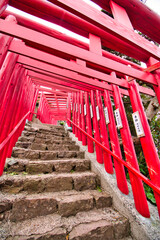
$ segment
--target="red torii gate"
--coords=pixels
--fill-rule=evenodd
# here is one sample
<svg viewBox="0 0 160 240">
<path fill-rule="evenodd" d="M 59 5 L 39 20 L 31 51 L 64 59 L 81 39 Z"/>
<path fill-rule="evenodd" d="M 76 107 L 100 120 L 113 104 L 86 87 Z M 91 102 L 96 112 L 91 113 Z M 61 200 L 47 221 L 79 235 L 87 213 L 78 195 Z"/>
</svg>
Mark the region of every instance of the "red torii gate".
<svg viewBox="0 0 160 240">
<path fill-rule="evenodd" d="M 32 119 L 36 102 L 39 95 L 39 107 L 37 115 L 41 122 L 55 124 L 57 120 L 68 120 L 68 125 L 72 124 L 73 132 L 84 145 L 88 144 L 88 152 L 94 152 L 93 141 L 97 142 L 95 146 L 98 163 L 103 164 L 107 172 L 111 174 L 114 172 L 111 156 L 113 156 L 115 172 L 117 179 L 117 185 L 121 192 L 128 195 L 128 188 L 124 168 L 124 164 L 128 169 L 136 208 L 145 218 L 150 216 L 145 194 L 143 187 L 142 180 L 153 188 L 159 213 L 160 215 L 160 163 L 144 111 L 139 92 L 157 97 L 160 103 L 160 84 L 159 80 L 160 56 L 160 49 L 134 31 L 136 29 L 146 34 L 154 40 L 160 43 L 159 29 L 160 17 L 152 12 L 143 4 L 137 0 L 124 1 L 120 0 L 106 0 L 94 1 L 113 16 L 109 16 L 89 6 L 84 2 L 77 0 L 63 0 L 51 1 L 36 0 L 32 1 L 28 0 L 2 0 L 0 4 L 0 54 L 0 84 L 1 88 L 0 99 L 0 127 L 1 131 L 0 140 L 0 174 L 2 174 L 6 157 L 11 155 L 12 148 L 23 130 L 26 118 Z M 129 96 L 133 110 L 133 116 L 138 136 L 139 136 L 150 175 L 151 181 L 147 179 L 140 173 L 136 155 L 126 115 L 122 99 L 123 95 Z M 62 26 L 89 39 L 89 44 L 60 33 L 18 14 L 13 14 L 6 9 L 7 4 L 33 15 Z M 136 64 L 116 56 L 102 49 L 102 46 L 115 50 L 146 63 L 148 67 L 145 69 Z M 122 158 L 110 96 L 114 98 L 116 120 L 122 139 L 125 155 L 126 163 Z M 153 86 L 154 91 L 150 88 L 140 86 L 134 79 Z M 108 128 L 112 151 L 109 149 Z M 103 109 L 102 96 L 105 104 L 105 115 Z M 92 122 L 95 135 L 92 139 Z M 135 19 L 135 8 L 139 16 Z M 11 14 L 16 16 L 7 16 Z"/>
</svg>

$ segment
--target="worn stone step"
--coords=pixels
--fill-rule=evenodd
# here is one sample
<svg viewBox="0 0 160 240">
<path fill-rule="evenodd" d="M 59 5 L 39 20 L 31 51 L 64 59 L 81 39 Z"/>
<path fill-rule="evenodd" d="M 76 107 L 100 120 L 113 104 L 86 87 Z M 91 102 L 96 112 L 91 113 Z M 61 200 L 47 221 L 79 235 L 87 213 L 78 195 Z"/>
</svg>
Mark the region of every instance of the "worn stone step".
<svg viewBox="0 0 160 240">
<path fill-rule="evenodd" d="M 56 173 L 48 174 L 30 175 L 26 175 L 22 174 L 11 176 L 7 174 L 4 174 L 0 179 L 0 191 L 4 192 L 13 193 L 15 194 L 24 191 L 32 193 L 49 192 L 56 192 L 75 189 L 75 190 L 80 191 L 86 190 L 89 189 L 96 189 L 96 187 L 101 184 L 99 184 L 99 180 L 95 173 L 89 172 L 85 171 L 87 172 L 75 173 Z"/>
<path fill-rule="evenodd" d="M 78 213 L 74 216 L 67 217 L 63 217 L 58 214 L 54 213 L 46 216 L 42 216 L 35 218 L 15 223 L 11 222 L 8 228 L 8 223 L 1 224 L 0 229 L 0 239 L 15 240 L 19 239 L 22 240 L 56 240 L 67 240 L 65 239 L 74 240 L 119 240 L 128 237 L 130 233 L 130 228 L 128 220 L 117 212 L 110 208 L 105 208 L 101 209 L 95 209 Z"/>
<path fill-rule="evenodd" d="M 42 151 L 46 150 L 53 151 L 57 150 L 66 151 L 64 150 L 73 151 L 77 151 L 79 150 L 79 146 L 71 143 L 66 143 L 64 144 L 63 142 L 58 144 L 54 143 L 56 144 L 49 144 L 39 143 L 31 142 L 33 143 L 27 142 L 18 142 L 20 141 L 17 142 L 15 147 L 29 149 L 27 148 L 34 150 L 44 150 Z"/>
<path fill-rule="evenodd" d="M 30 148 L 30 147 L 32 143 L 32 142 L 27 141 L 23 142 L 25 141 L 21 142 L 23 141 L 20 141 L 16 142 L 16 143 L 15 147 L 22 148 L 26 148 L 24 149 Z"/>
<path fill-rule="evenodd" d="M 33 142 L 35 138 L 33 137 L 21 136 L 18 138 L 18 142 L 29 142 L 29 143 Z"/>
<path fill-rule="evenodd" d="M 69 138 L 68 137 L 64 139 L 58 138 L 59 139 L 55 138 L 49 139 L 45 138 L 41 139 L 43 138 L 34 137 L 20 136 L 18 140 L 18 142 L 27 142 L 32 143 L 32 142 L 36 143 L 49 144 L 68 144 L 72 143 L 70 144 L 74 144 L 76 143 Z"/>
<path fill-rule="evenodd" d="M 29 125 L 26 125 L 24 128 L 25 131 L 31 131 L 35 132 L 33 131 L 46 132 L 54 132 L 52 131 L 57 132 L 57 131 L 60 132 L 65 132 L 65 130 L 63 126 L 53 126 L 53 125 L 49 127 L 45 124 L 46 125 L 40 125 L 42 126 L 38 125 L 33 125 L 35 124 L 31 125 L 33 124 Z"/>
<path fill-rule="evenodd" d="M 59 129 L 53 128 L 55 129 L 46 129 L 40 128 L 40 130 L 39 128 L 37 132 L 40 133 L 47 134 L 51 135 L 49 134 L 63 134 L 61 135 L 65 134 L 63 135 L 68 135 L 68 131 L 67 133 L 64 128 Z"/>
<path fill-rule="evenodd" d="M 84 158 L 84 152 L 80 151 L 66 151 L 68 150 L 62 151 L 47 151 L 33 150 L 29 149 L 19 148 L 14 147 L 12 153 L 12 157 L 16 158 L 27 159 L 35 159 L 48 160 L 52 160 L 60 158 Z"/>
<path fill-rule="evenodd" d="M 46 132 L 31 131 L 25 131 L 25 130 L 22 132 L 22 136 L 28 136 L 33 137 L 37 136 L 35 137 L 46 138 L 50 138 L 57 137 L 61 138 L 68 137 L 68 133 L 64 133 L 66 132 L 62 133 L 58 132 L 58 131 L 56 132 L 52 131 L 54 132 L 50 132 L 44 133 Z"/>
<path fill-rule="evenodd" d="M 79 212 L 84 211 L 88 211 L 94 208 L 99 208 L 110 207 L 112 204 L 112 199 L 108 194 L 104 193 L 100 193 L 96 190 L 90 190 L 79 192 L 74 190 L 70 191 L 60 192 L 53 193 L 33 194 L 28 195 L 24 194 L 19 194 L 18 196 L 7 194 L 0 194 L 0 220 L 14 221 L 15 222 L 24 220 L 37 217 L 38 216 L 43 216 L 57 212 L 62 216 L 67 217 L 75 215 Z"/>
<path fill-rule="evenodd" d="M 29 174 L 49 173 L 56 172 L 81 172 L 90 170 L 90 160 L 82 159 L 73 159 L 57 160 L 33 161 L 18 159 L 8 159 L 7 158 L 5 171 L 8 173 L 12 173 L 25 172 Z"/>
</svg>

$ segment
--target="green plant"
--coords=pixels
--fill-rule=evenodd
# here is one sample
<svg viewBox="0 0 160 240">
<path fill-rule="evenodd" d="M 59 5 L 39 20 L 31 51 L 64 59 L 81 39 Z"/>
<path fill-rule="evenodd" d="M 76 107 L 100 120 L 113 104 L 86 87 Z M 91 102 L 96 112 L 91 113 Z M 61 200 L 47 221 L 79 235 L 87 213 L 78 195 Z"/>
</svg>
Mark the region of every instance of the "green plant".
<svg viewBox="0 0 160 240">
<path fill-rule="evenodd" d="M 159 154 L 159 158 L 160 156 L 160 118 L 157 117 L 159 116 L 155 116 L 152 120 L 150 124 L 151 132 L 156 146 L 158 154 Z"/>
<path fill-rule="evenodd" d="M 147 198 L 152 204 L 156 205 L 156 201 L 154 196 L 153 189 L 147 185 L 145 184 L 144 183 L 144 187 Z"/>
<path fill-rule="evenodd" d="M 100 186 L 97 186 L 97 190 L 100 192 L 102 192 L 102 190 Z"/>
<path fill-rule="evenodd" d="M 12 173 L 7 173 L 12 176 L 17 175 L 19 174 L 16 172 L 10 172 Z"/>
</svg>

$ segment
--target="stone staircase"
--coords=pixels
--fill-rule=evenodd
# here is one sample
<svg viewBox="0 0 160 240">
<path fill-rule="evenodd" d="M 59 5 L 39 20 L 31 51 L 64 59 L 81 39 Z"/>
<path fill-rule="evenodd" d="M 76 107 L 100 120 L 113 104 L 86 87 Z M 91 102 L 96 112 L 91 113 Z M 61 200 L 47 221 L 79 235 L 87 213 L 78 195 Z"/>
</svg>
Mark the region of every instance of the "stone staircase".
<svg viewBox="0 0 160 240">
<path fill-rule="evenodd" d="M 112 200 L 110 196 L 101 190 L 100 182 L 96 174 L 90 171 L 90 161 L 84 158 L 84 152 L 79 151 L 79 147 L 69 138 L 63 127 L 59 126 L 43 125 L 35 125 L 27 124 L 12 153 L 12 158 L 7 159 L 6 169 L 4 174 L 0 179 L 0 240 L 16 240 L 102 240 L 123 239 L 127 240 L 132 239 L 130 236 L 130 228 L 129 221 L 123 216 L 112 208 Z"/>
</svg>

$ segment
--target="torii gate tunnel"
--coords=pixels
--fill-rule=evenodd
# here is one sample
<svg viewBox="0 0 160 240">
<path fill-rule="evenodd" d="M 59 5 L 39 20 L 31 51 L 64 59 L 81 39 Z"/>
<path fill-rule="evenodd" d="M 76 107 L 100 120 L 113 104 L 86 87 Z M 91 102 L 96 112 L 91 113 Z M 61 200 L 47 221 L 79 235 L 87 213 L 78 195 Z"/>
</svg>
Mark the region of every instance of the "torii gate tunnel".
<svg viewBox="0 0 160 240">
<path fill-rule="evenodd" d="M 0 0 L 0 7 L 0 129 L 0 175 L 2 175 L 6 158 L 11 156 L 12 149 L 21 133 L 27 119 L 32 120 L 37 100 L 39 104 L 37 116 L 43 123 L 57 124 L 57 120 L 67 120 L 68 126 L 72 126 L 73 132 L 83 144 L 88 146 L 89 153 L 94 153 L 94 141 L 97 160 L 100 164 L 104 164 L 105 169 L 108 174 L 116 173 L 117 186 L 123 194 L 128 194 L 128 188 L 124 166 L 128 169 L 136 209 L 142 216 L 149 218 L 150 214 L 143 185 L 143 181 L 153 189 L 159 214 L 160 214 L 160 162 L 142 104 L 140 93 L 146 94 L 157 98 L 160 104 L 160 48 L 140 35 L 135 30 L 142 32 L 154 41 L 160 44 L 160 17 L 153 12 L 138 0 L 93 0 L 109 14 L 107 14 L 92 7 L 82 0 L 8 0 Z M 133 112 L 133 119 L 136 131 L 140 141 L 150 176 L 150 180 L 140 173 L 138 162 L 123 102 L 123 96 L 129 96 Z M 83 37 L 86 42 L 60 32 L 33 20 L 10 10 L 9 5 L 41 19 L 61 26 Z M 106 48 L 114 50 L 145 63 L 148 67 L 144 68 L 137 64 L 117 56 L 106 50 Z M 126 160 L 123 160 L 118 136 L 118 130 L 121 136 Z"/>
</svg>

